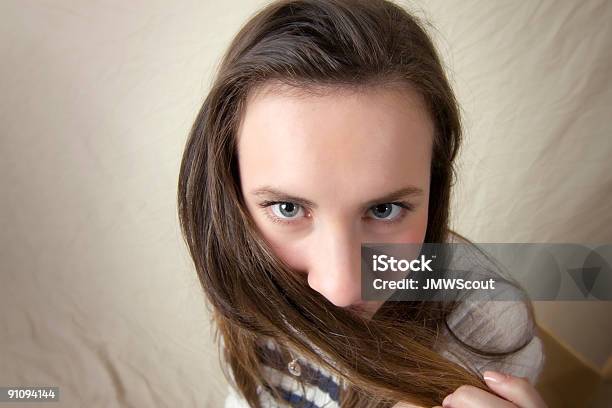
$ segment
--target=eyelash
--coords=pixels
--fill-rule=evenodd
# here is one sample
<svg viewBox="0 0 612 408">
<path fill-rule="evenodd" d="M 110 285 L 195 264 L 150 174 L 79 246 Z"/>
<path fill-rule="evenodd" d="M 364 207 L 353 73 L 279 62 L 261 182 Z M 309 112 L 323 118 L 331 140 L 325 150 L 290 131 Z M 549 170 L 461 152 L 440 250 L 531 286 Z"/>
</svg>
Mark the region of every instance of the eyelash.
<svg viewBox="0 0 612 408">
<path fill-rule="evenodd" d="M 369 222 L 372 221 L 376 222 L 379 221 L 385 224 L 394 224 L 399 222 L 410 212 L 414 210 L 414 206 L 412 203 L 404 201 L 395 202 L 383 203 L 377 204 L 371 207 L 368 211 L 377 206 L 383 204 L 393 204 L 401 207 L 404 211 L 394 219 L 390 221 L 380 220 L 373 219 L 369 218 Z M 291 225 L 295 223 L 295 221 L 287 221 L 279 218 L 273 215 L 268 211 L 264 211 L 266 216 L 273 222 L 279 224 Z M 270 206 L 278 204 L 291 203 L 301 208 L 305 208 L 297 204 L 293 203 L 289 201 L 264 201 L 258 204 L 260 207 L 265 209 Z"/>
</svg>

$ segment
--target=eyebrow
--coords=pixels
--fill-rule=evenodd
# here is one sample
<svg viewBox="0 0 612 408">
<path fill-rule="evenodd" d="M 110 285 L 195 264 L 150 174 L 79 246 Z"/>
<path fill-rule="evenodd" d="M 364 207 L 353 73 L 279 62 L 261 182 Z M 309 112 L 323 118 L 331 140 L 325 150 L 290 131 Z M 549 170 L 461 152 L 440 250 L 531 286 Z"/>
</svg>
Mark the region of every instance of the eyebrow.
<svg viewBox="0 0 612 408">
<path fill-rule="evenodd" d="M 286 201 L 298 204 L 302 206 L 308 207 L 313 209 L 317 208 L 317 204 L 308 199 L 288 194 L 270 186 L 265 186 L 256 189 L 251 192 L 252 195 L 259 197 L 265 196 L 272 200 L 279 201 Z M 411 196 L 419 196 L 424 193 L 422 189 L 415 186 L 408 186 L 386 194 L 381 197 L 369 201 L 364 204 L 365 208 L 381 203 L 387 203 Z"/>
</svg>

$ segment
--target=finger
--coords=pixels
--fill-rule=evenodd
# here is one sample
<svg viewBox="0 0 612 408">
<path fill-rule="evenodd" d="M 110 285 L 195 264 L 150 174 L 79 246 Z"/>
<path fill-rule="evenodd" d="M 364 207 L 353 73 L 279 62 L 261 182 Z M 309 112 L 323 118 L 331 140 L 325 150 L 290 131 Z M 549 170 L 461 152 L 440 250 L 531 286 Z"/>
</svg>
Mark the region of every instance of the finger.
<svg viewBox="0 0 612 408">
<path fill-rule="evenodd" d="M 491 393 L 476 387 L 468 385 L 462 385 L 451 394 L 448 395 L 443 401 L 443 408 L 481 408 L 485 407 L 506 408 L 516 408 L 515 405 Z"/>
<path fill-rule="evenodd" d="M 534 387 L 526 378 L 507 375 L 493 371 L 485 371 L 483 375 L 486 383 L 495 393 L 508 400 L 513 402 L 521 408 L 546 408 L 546 405 L 539 394 Z"/>
</svg>

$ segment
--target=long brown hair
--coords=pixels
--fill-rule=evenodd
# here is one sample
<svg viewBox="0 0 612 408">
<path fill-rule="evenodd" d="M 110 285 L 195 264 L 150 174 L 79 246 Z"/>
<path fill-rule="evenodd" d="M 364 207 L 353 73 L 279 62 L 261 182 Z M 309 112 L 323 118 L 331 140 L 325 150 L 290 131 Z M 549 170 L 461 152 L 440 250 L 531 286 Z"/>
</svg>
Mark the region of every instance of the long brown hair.
<svg viewBox="0 0 612 408">
<path fill-rule="evenodd" d="M 270 338 L 310 359 L 343 379 L 347 387 L 341 389 L 341 404 L 346 407 L 390 407 L 399 400 L 429 406 L 440 404 L 445 396 L 464 384 L 487 389 L 478 373 L 448 360 L 434 350 L 441 329 L 455 304 L 430 302 L 386 302 L 369 321 L 327 301 L 322 295 L 311 289 L 303 275 L 295 273 L 281 260 L 276 257 L 258 231 L 248 212 L 241 193 L 236 154 L 236 134 L 249 92 L 265 84 L 282 83 L 310 93 L 325 89 L 362 89 L 379 86 L 410 86 L 422 95 L 435 126 L 432 160 L 428 224 L 424 242 L 446 242 L 449 234 L 449 203 L 454 174 L 453 163 L 461 143 L 461 128 L 459 108 L 435 48 L 419 20 L 400 7 L 387 0 L 283 0 L 273 2 L 252 16 L 233 39 L 219 66 L 214 82 L 198 114 L 187 141 L 180 170 L 178 189 L 178 211 L 182 231 L 211 310 L 224 363 L 232 369 L 225 373 L 252 407 L 259 406 L 258 391 L 263 387 L 282 400 L 264 376 L 260 339 Z"/>
</svg>

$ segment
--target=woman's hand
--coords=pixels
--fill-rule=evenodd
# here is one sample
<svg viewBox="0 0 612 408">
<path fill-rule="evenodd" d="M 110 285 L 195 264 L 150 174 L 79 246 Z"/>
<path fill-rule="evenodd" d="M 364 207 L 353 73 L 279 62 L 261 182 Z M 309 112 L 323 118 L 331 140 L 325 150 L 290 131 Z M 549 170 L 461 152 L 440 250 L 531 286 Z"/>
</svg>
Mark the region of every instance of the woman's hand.
<svg viewBox="0 0 612 408">
<path fill-rule="evenodd" d="M 441 405 L 445 408 L 547 408 L 546 404 L 533 386 L 526 378 L 507 375 L 498 372 L 490 371 L 484 371 L 484 377 L 485 381 L 490 388 L 495 394 L 488 392 L 476 387 L 467 385 L 462 386 L 446 397 Z"/>
<path fill-rule="evenodd" d="M 494 393 L 488 392 L 476 387 L 467 385 L 462 386 L 446 397 L 443 402 L 443 408 L 547 408 L 547 406 L 533 386 L 526 378 L 513 376 L 491 371 L 484 371 L 484 380 Z M 400 402 L 391 408 L 421 408 L 408 403 Z"/>
</svg>

